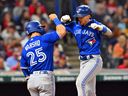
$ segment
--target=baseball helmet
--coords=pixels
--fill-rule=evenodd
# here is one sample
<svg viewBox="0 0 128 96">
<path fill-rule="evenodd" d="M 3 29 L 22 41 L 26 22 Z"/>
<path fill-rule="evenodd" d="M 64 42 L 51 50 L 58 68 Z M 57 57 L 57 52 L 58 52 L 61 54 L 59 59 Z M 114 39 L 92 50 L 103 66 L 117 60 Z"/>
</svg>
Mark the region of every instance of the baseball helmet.
<svg viewBox="0 0 128 96">
<path fill-rule="evenodd" d="M 28 22 L 25 28 L 27 35 L 32 34 L 30 33 L 36 32 L 40 33 L 42 36 L 45 32 L 45 31 L 43 27 L 41 25 L 39 21 L 35 20 Z"/>
<path fill-rule="evenodd" d="M 92 15 L 92 12 L 90 8 L 88 7 L 90 6 L 85 5 L 81 5 L 76 8 L 76 12 L 74 16 L 75 17 L 83 17 L 88 15 Z"/>
</svg>

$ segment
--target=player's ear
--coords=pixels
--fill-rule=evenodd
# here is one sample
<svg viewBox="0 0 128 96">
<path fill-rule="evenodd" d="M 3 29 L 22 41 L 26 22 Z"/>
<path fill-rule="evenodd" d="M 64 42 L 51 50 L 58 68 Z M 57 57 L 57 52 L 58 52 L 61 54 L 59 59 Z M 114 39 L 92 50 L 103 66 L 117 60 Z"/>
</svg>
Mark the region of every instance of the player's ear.
<svg viewBox="0 0 128 96">
<path fill-rule="evenodd" d="M 31 38 L 31 34 L 30 33 L 27 37 L 30 39 Z"/>
<path fill-rule="evenodd" d="M 89 15 L 89 19 L 93 18 L 92 17 L 92 15 Z"/>
</svg>

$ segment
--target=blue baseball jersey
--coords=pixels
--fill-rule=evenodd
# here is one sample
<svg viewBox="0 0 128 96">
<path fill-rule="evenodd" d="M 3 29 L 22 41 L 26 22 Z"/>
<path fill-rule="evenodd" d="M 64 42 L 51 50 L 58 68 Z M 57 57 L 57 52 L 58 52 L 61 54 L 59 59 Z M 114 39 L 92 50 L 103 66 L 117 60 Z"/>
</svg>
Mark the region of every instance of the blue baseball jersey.
<svg viewBox="0 0 128 96">
<path fill-rule="evenodd" d="M 106 26 L 102 24 L 104 26 L 104 28 L 102 28 L 107 30 L 103 30 L 101 31 L 95 30 L 88 26 L 92 25 L 90 24 L 93 23 L 100 24 L 101 26 L 101 23 L 95 20 L 96 19 L 92 19 L 84 26 L 82 26 L 78 23 L 77 23 L 74 21 L 70 23 L 66 24 L 65 25 L 67 31 L 72 33 L 74 36 L 76 40 L 79 50 L 80 56 L 89 55 L 93 54 L 93 55 L 102 53 L 100 51 L 100 47 L 101 37 L 102 33 L 106 32 L 108 30 L 105 28 L 107 28 Z"/>
<path fill-rule="evenodd" d="M 40 36 L 36 36 L 32 38 L 30 38 L 28 42 L 27 42 L 22 50 L 21 61 L 21 69 L 25 69 L 28 70 L 29 74 L 27 72 L 23 72 L 25 76 L 26 74 L 28 75 L 32 73 L 33 73 L 33 71 L 47 70 L 52 71 L 53 71 L 53 57 L 54 43 L 61 38 L 59 36 L 56 32 L 51 32 Z"/>
</svg>

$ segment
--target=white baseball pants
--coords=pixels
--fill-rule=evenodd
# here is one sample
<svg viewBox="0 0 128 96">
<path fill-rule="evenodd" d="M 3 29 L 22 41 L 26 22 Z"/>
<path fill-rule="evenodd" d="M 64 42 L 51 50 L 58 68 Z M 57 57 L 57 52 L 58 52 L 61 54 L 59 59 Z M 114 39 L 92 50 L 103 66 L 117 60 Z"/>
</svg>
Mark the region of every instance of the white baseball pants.
<svg viewBox="0 0 128 96">
<path fill-rule="evenodd" d="M 32 74 L 31 73 L 30 78 L 27 83 L 27 86 L 29 91 L 31 95 L 32 96 L 55 96 L 55 79 L 53 74 Z"/>
<path fill-rule="evenodd" d="M 78 96 L 96 96 L 96 75 L 102 68 L 102 63 L 103 65 L 102 59 L 100 55 L 93 55 L 94 58 L 92 58 L 88 60 L 80 61 L 80 72 L 77 78 L 76 83 L 77 90 L 78 94 Z"/>
</svg>

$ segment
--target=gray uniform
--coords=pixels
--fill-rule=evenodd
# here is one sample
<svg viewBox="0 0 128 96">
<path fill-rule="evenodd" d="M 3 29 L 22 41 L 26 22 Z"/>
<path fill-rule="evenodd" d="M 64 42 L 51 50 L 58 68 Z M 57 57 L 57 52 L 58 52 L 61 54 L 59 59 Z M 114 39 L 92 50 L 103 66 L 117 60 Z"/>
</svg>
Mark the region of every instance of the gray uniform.
<svg viewBox="0 0 128 96">
<path fill-rule="evenodd" d="M 48 71 L 48 73 L 44 73 L 43 71 L 34 71 L 34 73 L 30 75 L 30 79 L 28 80 L 27 87 L 29 91 L 32 96 L 55 96 L 55 79 L 52 71 Z"/>
</svg>

